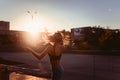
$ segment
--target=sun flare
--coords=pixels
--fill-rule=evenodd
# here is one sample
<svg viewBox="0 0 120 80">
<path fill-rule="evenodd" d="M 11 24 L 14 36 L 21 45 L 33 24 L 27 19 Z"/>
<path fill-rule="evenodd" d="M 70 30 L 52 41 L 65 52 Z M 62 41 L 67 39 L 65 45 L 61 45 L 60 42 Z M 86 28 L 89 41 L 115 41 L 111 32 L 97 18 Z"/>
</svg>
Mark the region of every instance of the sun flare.
<svg viewBox="0 0 120 80">
<path fill-rule="evenodd" d="M 15 18 L 13 21 L 14 25 L 13 23 L 14 29 L 18 30 L 25 31 L 33 33 L 40 32 L 44 31 L 44 24 L 43 26 L 40 18 L 38 15 L 34 15 L 34 19 L 31 15 L 26 14 L 22 14 L 20 15 L 19 15 L 16 17 Z M 11 29 L 12 29 L 12 28 L 11 27 Z"/>
<path fill-rule="evenodd" d="M 41 31 L 40 27 L 36 24 L 32 23 L 33 24 L 29 24 L 26 26 L 27 27 L 23 29 L 26 31 L 34 34 L 40 32 L 41 32 Z"/>
<path fill-rule="evenodd" d="M 11 22 L 11 30 L 16 30 L 27 31 L 33 33 L 40 32 L 44 32 L 46 27 L 48 29 L 46 30 L 50 30 L 47 32 L 54 33 L 55 32 L 57 28 L 57 24 L 53 17 L 51 15 L 51 17 L 44 14 L 39 14 L 39 13 L 32 15 L 31 15 L 26 12 L 27 13 L 20 14 L 15 17 L 14 18 Z"/>
</svg>

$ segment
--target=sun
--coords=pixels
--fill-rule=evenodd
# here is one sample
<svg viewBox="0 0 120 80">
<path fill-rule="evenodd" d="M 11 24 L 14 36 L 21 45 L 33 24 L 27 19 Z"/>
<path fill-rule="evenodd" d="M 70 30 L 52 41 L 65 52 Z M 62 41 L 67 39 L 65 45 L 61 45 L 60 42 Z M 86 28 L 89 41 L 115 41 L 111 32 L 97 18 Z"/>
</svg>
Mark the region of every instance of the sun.
<svg viewBox="0 0 120 80">
<path fill-rule="evenodd" d="M 34 34 L 40 32 L 41 32 L 40 26 L 38 24 L 40 23 L 33 23 L 33 22 L 29 24 L 26 26 L 27 27 L 23 29 L 26 31 Z"/>
</svg>

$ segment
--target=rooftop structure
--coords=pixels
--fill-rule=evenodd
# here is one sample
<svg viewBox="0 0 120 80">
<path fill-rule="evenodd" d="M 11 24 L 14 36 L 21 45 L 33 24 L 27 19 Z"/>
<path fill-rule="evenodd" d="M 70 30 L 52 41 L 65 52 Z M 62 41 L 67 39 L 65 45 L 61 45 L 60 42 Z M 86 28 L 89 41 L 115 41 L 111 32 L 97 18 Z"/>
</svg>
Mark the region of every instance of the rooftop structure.
<svg viewBox="0 0 120 80">
<path fill-rule="evenodd" d="M 9 30 L 10 28 L 10 22 L 4 21 L 0 21 L 0 30 Z"/>
</svg>

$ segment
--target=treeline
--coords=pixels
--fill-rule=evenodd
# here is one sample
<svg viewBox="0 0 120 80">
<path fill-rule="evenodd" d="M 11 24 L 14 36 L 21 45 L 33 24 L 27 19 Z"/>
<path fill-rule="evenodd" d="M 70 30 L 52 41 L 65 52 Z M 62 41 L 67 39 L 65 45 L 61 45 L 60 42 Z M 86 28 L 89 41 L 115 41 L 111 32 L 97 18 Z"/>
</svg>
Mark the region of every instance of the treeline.
<svg viewBox="0 0 120 80">
<path fill-rule="evenodd" d="M 94 27 L 85 28 L 82 33 L 83 35 L 84 33 L 84 39 L 82 40 L 75 40 L 74 42 L 76 47 L 77 45 L 78 49 L 95 49 L 110 50 L 114 50 L 112 49 L 117 50 L 119 50 L 120 48 L 120 30 L 118 29 L 110 29 L 108 28 L 106 29 L 102 27 L 98 26 L 94 26 Z"/>
</svg>

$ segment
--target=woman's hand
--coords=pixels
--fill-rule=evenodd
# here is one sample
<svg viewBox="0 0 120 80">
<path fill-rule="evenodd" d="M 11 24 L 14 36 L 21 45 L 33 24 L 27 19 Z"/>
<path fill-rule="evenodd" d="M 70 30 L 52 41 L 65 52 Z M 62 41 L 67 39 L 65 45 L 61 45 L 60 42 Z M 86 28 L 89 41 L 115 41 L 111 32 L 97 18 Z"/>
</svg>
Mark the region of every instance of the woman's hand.
<svg viewBox="0 0 120 80">
<path fill-rule="evenodd" d="M 49 34 L 47 33 L 43 33 L 41 37 L 42 37 L 42 39 L 45 43 L 49 43 L 50 42 L 49 39 Z"/>
</svg>

